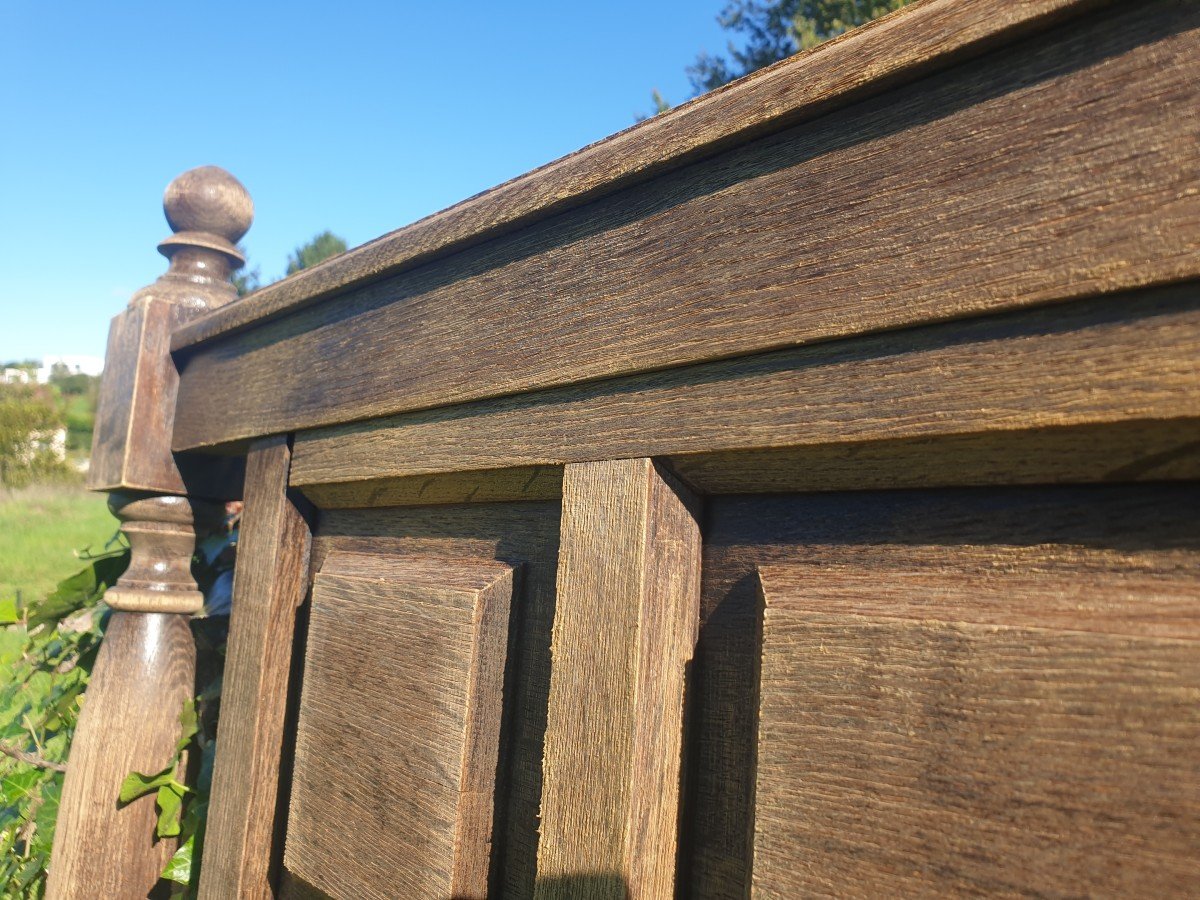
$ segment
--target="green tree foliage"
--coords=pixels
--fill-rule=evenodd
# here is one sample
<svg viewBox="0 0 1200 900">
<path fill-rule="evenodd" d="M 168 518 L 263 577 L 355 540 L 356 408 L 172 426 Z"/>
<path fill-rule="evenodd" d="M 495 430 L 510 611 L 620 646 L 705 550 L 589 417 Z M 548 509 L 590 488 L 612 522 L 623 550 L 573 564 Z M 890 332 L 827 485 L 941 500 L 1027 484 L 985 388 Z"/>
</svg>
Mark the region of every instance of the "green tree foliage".
<svg viewBox="0 0 1200 900">
<path fill-rule="evenodd" d="M 72 374 L 64 369 L 60 372 L 57 368 L 48 381 L 59 396 L 59 405 L 67 430 L 67 449 L 86 453 L 90 451 L 100 384 L 100 377 L 79 373 Z"/>
<path fill-rule="evenodd" d="M 716 18 L 722 28 L 738 36 L 739 41 L 729 40 L 725 57 L 701 53 L 686 70 L 695 97 L 772 64 L 802 50 L 806 50 L 907 4 L 910 0 L 764 0 L 731 0 Z M 655 90 L 652 96 L 656 114 L 670 107 Z"/>
<path fill-rule="evenodd" d="M 231 279 L 239 298 L 254 292 L 261 286 L 260 267 L 250 268 L 248 260 L 246 265 L 234 272 Z M 237 248 L 242 254 L 243 258 L 249 259 L 248 254 L 244 245 L 240 243 Z"/>
<path fill-rule="evenodd" d="M 66 424 L 54 389 L 46 386 L 22 384 L 0 385 L 0 487 L 22 486 L 39 477 L 57 478 L 69 471 L 52 451 L 50 445 L 54 432 Z"/>
<path fill-rule="evenodd" d="M 287 276 L 293 274 L 301 270 L 318 264 L 323 261 L 346 251 L 347 245 L 344 239 L 326 230 L 305 244 L 296 248 L 295 252 L 289 256 L 286 271 Z"/>
</svg>

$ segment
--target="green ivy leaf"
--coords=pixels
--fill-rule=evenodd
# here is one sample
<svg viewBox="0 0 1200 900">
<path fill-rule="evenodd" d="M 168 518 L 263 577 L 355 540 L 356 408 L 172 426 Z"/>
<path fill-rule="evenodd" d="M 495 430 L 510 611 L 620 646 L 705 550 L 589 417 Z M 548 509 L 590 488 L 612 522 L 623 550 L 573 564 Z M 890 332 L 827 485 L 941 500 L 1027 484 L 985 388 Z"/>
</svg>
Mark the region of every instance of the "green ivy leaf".
<svg viewBox="0 0 1200 900">
<path fill-rule="evenodd" d="M 187 885 L 191 878 L 194 852 L 195 836 L 193 835 L 183 843 L 172 857 L 163 871 L 161 877 L 179 884 Z"/>
<path fill-rule="evenodd" d="M 185 700 L 180 715 L 180 721 L 182 729 L 181 736 L 176 746 L 175 755 L 175 761 L 177 762 L 198 731 L 199 723 L 195 701 L 189 698 Z"/>
<path fill-rule="evenodd" d="M 131 772 L 122 783 L 118 799 L 120 803 L 125 804 L 154 791 L 174 781 L 175 763 L 159 772 L 151 775 L 135 772 Z"/>
<path fill-rule="evenodd" d="M 180 834 L 181 809 L 184 797 L 188 789 L 172 779 L 169 783 L 164 785 L 158 789 L 156 801 L 159 813 L 156 829 L 157 837 L 174 837 Z"/>
<path fill-rule="evenodd" d="M 4 598 L 0 598 L 0 625 L 5 625 L 14 624 L 20 622 L 21 618 L 15 597 L 8 597 Z"/>
<path fill-rule="evenodd" d="M 28 612 L 28 625 L 31 629 L 37 625 L 60 620 L 75 611 L 98 600 L 106 588 L 115 583 L 128 564 L 129 550 L 122 551 L 96 557 L 83 569 L 59 583 L 55 590 L 43 600 L 31 607 Z"/>
</svg>

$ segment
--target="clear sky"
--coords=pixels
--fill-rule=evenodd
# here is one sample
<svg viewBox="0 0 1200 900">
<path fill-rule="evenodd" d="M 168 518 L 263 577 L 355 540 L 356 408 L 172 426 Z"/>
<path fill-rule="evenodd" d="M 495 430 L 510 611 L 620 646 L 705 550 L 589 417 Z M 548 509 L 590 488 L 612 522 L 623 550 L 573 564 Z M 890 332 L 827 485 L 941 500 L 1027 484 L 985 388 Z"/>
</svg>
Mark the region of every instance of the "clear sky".
<svg viewBox="0 0 1200 900">
<path fill-rule="evenodd" d="M 133 290 L 154 280 L 166 265 L 154 248 L 169 232 L 161 212 L 161 191 L 176 174 L 200 164 L 223 165 L 247 186 L 256 204 L 256 220 L 244 244 L 266 281 L 281 276 L 291 249 L 329 227 L 355 246 L 626 127 L 649 107 L 652 87 L 676 103 L 690 96 L 684 70 L 699 50 L 721 51 L 726 37 L 714 21 L 723 0 L 609 0 L 596 4 L 537 2 L 209 2 L 109 3 L 0 0 L 0 362 L 52 354 L 103 354 L 109 318 L 121 310 Z"/>
</svg>

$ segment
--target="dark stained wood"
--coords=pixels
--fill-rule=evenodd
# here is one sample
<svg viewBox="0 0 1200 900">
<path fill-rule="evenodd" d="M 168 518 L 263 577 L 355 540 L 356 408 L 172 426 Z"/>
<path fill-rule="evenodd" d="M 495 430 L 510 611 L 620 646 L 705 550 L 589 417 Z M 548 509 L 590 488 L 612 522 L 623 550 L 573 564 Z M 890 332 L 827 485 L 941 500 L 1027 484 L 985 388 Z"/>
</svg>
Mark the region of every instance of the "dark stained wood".
<svg viewBox="0 0 1200 900">
<path fill-rule="evenodd" d="M 552 646 L 553 661 L 543 771 L 542 819 L 536 897 L 672 897 L 676 866 L 684 677 L 695 643 L 700 571 L 700 535 L 695 502 L 647 459 L 568 465 L 564 478 L 560 562 Z M 571 885 L 570 878 L 597 874 L 613 876 L 602 888 L 587 894 Z"/>
<path fill-rule="evenodd" d="M 532 466 L 477 472 L 450 473 L 404 478 L 387 478 L 331 484 L 316 484 L 305 486 L 304 494 L 322 508 L 349 508 L 512 501 L 559 499 L 562 487 L 562 468 L 555 466 Z"/>
<path fill-rule="evenodd" d="M 298 486 L 517 466 L 548 465 L 650 454 L 657 456 L 768 448 L 800 448 L 1151 420 L 1189 420 L 1192 430 L 1200 413 L 1200 289 L 1187 285 L 908 331 L 512 398 L 303 433 L 297 437 L 292 480 Z M 1113 469 L 1128 463 L 1128 450 L 1113 456 Z"/>
<path fill-rule="evenodd" d="M 762 450 L 708 452 L 664 456 L 671 469 L 691 487 L 705 494 L 769 493 L 983 485 L 1194 480 L 1200 477 L 1200 421 L 1191 418 L 1126 421 L 1122 422 L 837 443 Z M 539 466 L 437 475 L 426 475 L 308 485 L 303 488 L 305 495 L 324 508 L 355 508 L 561 498 L 562 467 Z"/>
<path fill-rule="evenodd" d="M 224 521 L 224 509 L 221 505 L 180 496 L 162 495 L 145 496 L 137 493 L 124 491 L 110 493 L 108 508 L 121 523 L 121 530 L 128 540 L 131 552 L 129 565 L 115 585 L 106 591 L 104 599 L 110 607 L 127 611 L 170 613 L 197 613 L 203 609 L 204 598 L 191 572 L 191 565 L 198 539 L 207 536 Z"/>
<path fill-rule="evenodd" d="M 337 553 L 328 557 L 315 577 L 285 856 L 288 873 L 333 896 L 390 898 L 400 896 L 483 898 L 488 895 L 493 843 L 493 820 L 513 579 L 512 567 L 489 560 Z M 390 636 L 373 647 L 362 643 L 364 633 Z"/>
<path fill-rule="evenodd" d="M 176 334 L 173 346 L 179 348 L 254 324 L 371 279 L 412 266 L 441 253 L 517 227 L 532 218 L 573 206 L 765 132 L 815 117 L 899 83 L 973 56 L 1102 5 L 1104 0 L 926 0 L 708 94 L 407 227 L 381 237 L 330 262 L 269 285 L 243 301 L 191 324 Z"/>
<path fill-rule="evenodd" d="M 197 349 L 184 362 L 175 449 L 196 449 L 260 435 L 757 352 L 879 330 L 1200 276 L 1200 200 L 1188 175 L 1200 164 L 1200 81 L 1193 72 L 1200 50 L 1200 10 L 1190 3 L 1129 4 L 938 76 L 736 149 L 502 238 Z M 1121 122 L 1119 139 L 1096 122 Z"/>
<path fill-rule="evenodd" d="M 1113 565 L 1093 572 L 1051 558 L 999 571 L 973 547 L 960 556 L 949 549 L 936 571 L 888 566 L 884 557 L 860 568 L 773 565 L 760 568 L 764 613 L 753 880 L 757 896 L 805 896 L 831 889 L 850 895 L 1006 894 L 1190 896 L 1200 876 L 1195 847 L 1200 835 L 1200 652 L 1200 614 L 1193 568 L 1160 573 Z"/>
<path fill-rule="evenodd" d="M 1023 614 L 1043 610 L 1043 625 L 1058 629 L 1071 622 L 1073 604 L 1078 606 L 1074 630 L 1106 627 L 1103 620 L 1118 617 L 1131 635 L 1166 640 L 1177 637 L 1181 622 L 1195 622 L 1195 567 L 1200 546 L 1200 486 L 1181 485 L 1126 487 L 1056 487 L 829 493 L 771 497 L 715 498 L 707 499 L 700 634 L 688 694 L 689 773 L 682 817 L 687 826 L 680 870 L 688 875 L 684 889 L 699 897 L 744 897 L 750 886 L 757 717 L 757 670 L 760 653 L 758 568 L 771 566 L 804 567 L 834 583 L 858 573 L 859 582 L 878 576 L 871 589 L 856 592 L 858 615 L 867 613 L 876 596 L 895 610 L 906 595 L 905 615 L 921 619 L 921 603 L 937 604 L 936 596 L 907 596 L 901 584 L 886 588 L 888 573 L 921 572 L 938 585 L 962 576 L 964 592 L 977 583 L 1010 584 L 1008 602 Z M 1113 590 L 1152 596 L 1159 585 L 1174 585 L 1140 609 L 1101 593 L 1090 599 L 1068 586 L 1056 597 L 1043 593 L 1035 600 L 1016 600 L 1025 584 L 1042 584 L 1040 577 L 1061 585 L 1075 579 L 1081 588 L 1103 582 Z M 1005 620 L 988 618 L 977 608 L 975 621 L 994 625 Z M 1163 726 L 1158 715 L 1146 720 Z"/>
<path fill-rule="evenodd" d="M 131 771 L 158 773 L 170 762 L 180 735 L 180 712 L 194 690 L 195 649 L 187 615 L 116 611 L 110 617 L 74 735 L 57 820 L 46 896 L 59 900 L 91 900 L 98 897 L 125 898 L 146 897 L 177 847 L 174 839 L 155 837 L 157 815 L 153 793 L 120 808 L 117 802 L 122 782 Z"/>
<path fill-rule="evenodd" d="M 178 379 L 168 348 L 171 329 L 207 309 L 213 309 L 236 296 L 228 276 L 243 260 L 235 245 L 251 224 L 252 205 L 244 187 L 225 171 L 209 166 L 188 171 L 167 186 L 163 210 L 174 233 L 158 245 L 170 267 L 155 283 L 135 293 L 126 311 L 113 321 L 100 395 L 88 484 L 92 489 L 115 492 L 109 502 L 131 544 L 130 566 L 104 598 L 113 609 L 72 744 L 57 821 L 48 893 L 52 897 L 144 897 L 154 885 L 177 843 L 172 839 L 155 840 L 155 797 L 147 796 L 122 809 L 116 808 L 121 782 L 133 771 L 156 773 L 170 762 L 180 733 L 179 714 L 194 690 L 195 650 L 186 614 L 200 611 L 204 600 L 190 572 L 197 537 L 222 520 L 223 507 L 197 498 L 224 498 L 240 489 L 239 465 L 219 466 L 198 458 L 179 464 L 169 449 Z"/>
<path fill-rule="evenodd" d="M 221 702 L 221 718 L 204 849 L 200 897 L 272 898 L 283 846 L 283 818 L 280 814 L 281 764 L 297 610 L 307 594 L 311 537 L 307 519 L 286 487 L 292 452 L 285 436 L 258 440 L 248 454 L 245 504 L 240 527 L 237 566 Z"/>
<path fill-rule="evenodd" d="M 768 493 L 983 485 L 1194 480 L 1200 478 L 1200 420 L 1192 419 L 1166 419 L 1000 431 L 838 443 L 760 451 L 702 453 L 667 457 L 673 470 L 694 487 L 708 494 Z"/>
<path fill-rule="evenodd" d="M 244 261 L 234 245 L 250 227 L 253 206 L 244 187 L 225 171 L 208 165 L 184 173 L 167 186 L 163 210 L 174 233 L 159 244 L 159 251 L 170 260 L 169 269 L 153 284 L 136 292 L 125 311 L 112 319 L 98 404 L 87 483 L 92 490 L 139 490 L 222 498 L 236 496 L 241 483 L 236 463 L 199 458 L 177 460 L 170 451 L 179 375 L 168 350 L 172 331 L 209 310 L 214 310 L 237 296 L 229 280 L 230 272 Z"/>
<path fill-rule="evenodd" d="M 550 639 L 555 607 L 555 583 L 558 555 L 559 503 L 533 502 L 528 503 L 451 505 L 386 509 L 323 511 L 313 545 L 313 568 L 318 570 L 331 555 L 340 552 L 391 555 L 408 559 L 431 556 L 462 560 L 499 561 L 520 571 L 512 608 L 514 686 L 505 713 L 511 716 L 511 738 L 505 741 L 506 752 L 498 782 L 500 817 L 505 826 L 497 829 L 498 896 L 531 897 L 535 880 L 542 773 L 542 755 L 550 674 Z"/>
</svg>

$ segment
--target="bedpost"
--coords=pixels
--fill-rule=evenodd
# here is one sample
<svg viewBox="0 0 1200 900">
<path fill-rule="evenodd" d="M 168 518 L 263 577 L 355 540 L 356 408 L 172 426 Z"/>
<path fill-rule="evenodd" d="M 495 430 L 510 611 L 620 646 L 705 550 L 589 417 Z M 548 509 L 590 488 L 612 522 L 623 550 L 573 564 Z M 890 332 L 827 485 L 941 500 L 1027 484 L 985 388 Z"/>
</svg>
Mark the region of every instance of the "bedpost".
<svg viewBox="0 0 1200 900">
<path fill-rule="evenodd" d="M 170 451 L 178 377 L 169 349 L 171 331 L 184 322 L 237 298 L 229 276 L 245 261 L 235 244 L 251 226 L 253 207 L 246 189 L 224 170 L 209 166 L 186 171 L 167 187 L 163 208 L 173 233 L 158 245 L 169 261 L 168 270 L 153 284 L 135 293 L 126 309 L 114 319 L 110 329 L 88 480 L 89 489 L 106 492 L 132 548 L 129 568 L 104 599 L 114 609 L 93 673 L 70 752 L 53 849 L 47 894 L 52 898 L 145 897 L 175 848 L 172 840 L 155 838 L 155 802 L 152 794 L 118 809 L 119 785 L 130 771 L 156 772 L 169 760 L 180 732 L 179 715 L 184 700 L 193 695 L 195 651 L 187 618 L 204 602 L 189 569 L 197 537 L 221 522 L 221 499 L 237 488 L 221 482 L 225 469 L 209 461 L 176 459 Z"/>
</svg>

